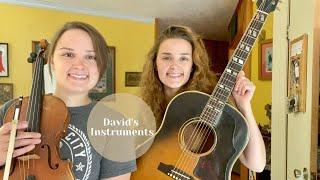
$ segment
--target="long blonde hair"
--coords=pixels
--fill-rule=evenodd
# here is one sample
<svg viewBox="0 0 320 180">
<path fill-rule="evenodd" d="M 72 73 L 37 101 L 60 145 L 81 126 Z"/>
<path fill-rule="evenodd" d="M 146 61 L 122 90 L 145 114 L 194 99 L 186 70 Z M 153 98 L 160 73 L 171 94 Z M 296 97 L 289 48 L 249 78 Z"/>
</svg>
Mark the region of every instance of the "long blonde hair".
<svg viewBox="0 0 320 180">
<path fill-rule="evenodd" d="M 159 127 L 161 123 L 167 104 L 164 92 L 164 88 L 158 76 L 156 66 L 156 60 L 160 45 L 164 40 L 175 38 L 183 39 L 187 41 L 191 44 L 192 48 L 192 57 L 193 65 L 191 74 L 189 79 L 186 84 L 181 87 L 178 93 L 189 90 L 195 90 L 207 93 L 211 93 L 216 83 L 216 77 L 213 72 L 210 68 L 210 64 L 208 56 L 204 46 L 204 44 L 199 35 L 195 34 L 189 27 L 173 25 L 166 28 L 161 34 L 156 42 L 149 52 L 147 56 L 147 60 L 144 67 L 141 77 L 140 85 L 141 89 L 141 95 L 143 99 L 151 108 L 154 114 L 157 121 L 157 127 Z"/>
</svg>

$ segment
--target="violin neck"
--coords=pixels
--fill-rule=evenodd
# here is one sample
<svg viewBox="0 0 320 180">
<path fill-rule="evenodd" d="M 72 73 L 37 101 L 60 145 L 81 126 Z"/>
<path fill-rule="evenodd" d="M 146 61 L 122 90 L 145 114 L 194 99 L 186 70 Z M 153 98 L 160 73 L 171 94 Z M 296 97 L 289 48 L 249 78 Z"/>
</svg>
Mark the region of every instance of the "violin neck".
<svg viewBox="0 0 320 180">
<path fill-rule="evenodd" d="M 44 76 L 43 72 L 44 62 L 44 58 L 40 54 L 44 52 L 39 52 L 36 59 L 34 71 L 33 75 L 33 79 L 31 93 L 28 104 L 27 119 L 28 123 L 28 127 L 27 131 L 32 132 L 39 132 L 40 128 L 41 109 L 42 107 L 42 100 L 44 93 Z"/>
</svg>

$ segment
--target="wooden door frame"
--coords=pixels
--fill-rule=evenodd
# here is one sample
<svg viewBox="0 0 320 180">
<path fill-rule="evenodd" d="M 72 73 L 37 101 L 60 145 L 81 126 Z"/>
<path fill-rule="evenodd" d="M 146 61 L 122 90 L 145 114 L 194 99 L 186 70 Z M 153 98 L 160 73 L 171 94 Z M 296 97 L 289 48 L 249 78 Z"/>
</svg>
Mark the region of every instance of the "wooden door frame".
<svg viewBox="0 0 320 180">
<path fill-rule="evenodd" d="M 278 4 L 279 11 L 274 12 L 273 39 L 273 63 L 274 65 L 272 71 L 272 120 L 271 127 L 272 131 L 271 136 L 271 179 L 281 179 L 285 180 L 287 177 L 287 169 L 286 165 L 287 157 L 287 122 L 288 118 L 286 112 L 286 107 L 287 87 L 282 84 L 287 81 L 287 69 L 288 49 L 287 31 L 287 27 L 289 23 L 288 1 L 283 2 Z"/>
</svg>

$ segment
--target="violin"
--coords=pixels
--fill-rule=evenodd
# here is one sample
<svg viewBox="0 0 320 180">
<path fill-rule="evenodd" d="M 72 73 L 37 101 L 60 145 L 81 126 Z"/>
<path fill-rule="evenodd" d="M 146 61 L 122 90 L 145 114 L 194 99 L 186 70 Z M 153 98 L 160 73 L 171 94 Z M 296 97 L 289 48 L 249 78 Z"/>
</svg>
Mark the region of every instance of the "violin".
<svg viewBox="0 0 320 180">
<path fill-rule="evenodd" d="M 42 179 L 51 180 L 51 179 L 58 180 L 62 180 L 75 179 L 71 169 L 72 163 L 68 160 L 61 160 L 59 152 L 59 147 L 60 139 L 65 136 L 70 119 L 67 107 L 62 100 L 52 95 L 44 95 L 44 83 L 43 68 L 46 61 L 46 50 L 48 46 L 48 42 L 45 39 L 40 41 L 41 50 L 35 54 L 36 53 L 31 53 L 31 57 L 27 60 L 30 62 L 35 61 L 31 94 L 29 97 L 25 97 L 21 100 L 14 100 L 13 102 L 6 112 L 3 120 L 4 123 L 11 122 L 14 118 L 14 113 L 17 106 L 20 108 L 19 121 L 28 121 L 28 126 L 26 131 L 31 132 L 37 132 L 41 133 L 41 143 L 36 145 L 33 150 L 12 160 L 10 167 L 9 179 L 20 180 L 44 180 Z M 0 169 L 0 178 L 4 176 L 4 170 Z"/>
</svg>

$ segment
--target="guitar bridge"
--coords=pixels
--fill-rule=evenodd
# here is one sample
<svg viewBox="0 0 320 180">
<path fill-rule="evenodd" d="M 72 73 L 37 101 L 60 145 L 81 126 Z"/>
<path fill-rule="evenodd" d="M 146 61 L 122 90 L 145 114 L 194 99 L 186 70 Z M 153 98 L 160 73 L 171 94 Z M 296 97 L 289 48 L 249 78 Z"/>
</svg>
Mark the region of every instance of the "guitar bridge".
<svg viewBox="0 0 320 180">
<path fill-rule="evenodd" d="M 173 178 L 171 179 L 180 180 L 194 180 L 194 178 L 187 173 L 179 169 L 174 167 L 175 166 L 165 164 L 161 162 L 160 163 L 158 166 L 158 170 L 167 175 L 167 176 Z"/>
</svg>

